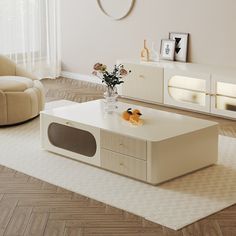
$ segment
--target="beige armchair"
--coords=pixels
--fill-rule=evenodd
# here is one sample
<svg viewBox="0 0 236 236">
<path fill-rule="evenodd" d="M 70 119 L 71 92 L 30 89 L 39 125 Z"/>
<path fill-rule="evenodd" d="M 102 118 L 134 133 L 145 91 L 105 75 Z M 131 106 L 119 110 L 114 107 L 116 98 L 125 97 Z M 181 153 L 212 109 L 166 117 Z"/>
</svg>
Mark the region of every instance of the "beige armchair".
<svg viewBox="0 0 236 236">
<path fill-rule="evenodd" d="M 6 125 L 10 125 L 24 122 L 37 116 L 41 110 L 43 110 L 45 102 L 45 97 L 42 83 L 33 75 L 18 66 L 13 62 L 4 56 L 0 56 L 0 126 Z"/>
</svg>

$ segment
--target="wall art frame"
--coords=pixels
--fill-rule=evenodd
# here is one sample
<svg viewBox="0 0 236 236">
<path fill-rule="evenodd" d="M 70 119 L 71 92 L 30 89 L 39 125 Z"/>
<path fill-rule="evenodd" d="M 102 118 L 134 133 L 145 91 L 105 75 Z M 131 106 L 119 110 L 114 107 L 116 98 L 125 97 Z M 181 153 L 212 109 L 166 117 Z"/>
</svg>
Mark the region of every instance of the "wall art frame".
<svg viewBox="0 0 236 236">
<path fill-rule="evenodd" d="M 175 60 L 178 61 L 183 62 L 187 62 L 188 47 L 189 39 L 189 33 L 182 33 L 174 32 L 170 32 L 169 35 L 169 39 L 174 40 L 175 40 L 176 44 L 175 51 Z"/>
<path fill-rule="evenodd" d="M 175 51 L 175 47 L 176 43 L 175 40 L 166 39 L 162 39 L 161 41 L 160 54 L 160 58 L 163 60 L 168 60 L 173 61 L 174 59 Z"/>
</svg>

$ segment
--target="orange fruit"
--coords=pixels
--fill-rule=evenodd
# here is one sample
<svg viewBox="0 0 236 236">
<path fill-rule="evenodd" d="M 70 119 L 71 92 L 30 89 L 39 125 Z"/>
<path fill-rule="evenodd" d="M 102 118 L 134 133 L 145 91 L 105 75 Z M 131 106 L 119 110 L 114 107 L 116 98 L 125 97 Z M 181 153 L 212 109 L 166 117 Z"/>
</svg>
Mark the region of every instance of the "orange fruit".
<svg viewBox="0 0 236 236">
<path fill-rule="evenodd" d="M 139 124 L 140 118 L 139 120 L 139 115 L 138 115 L 135 114 L 131 115 L 129 120 L 130 120 L 131 123 L 136 125 Z"/>
<path fill-rule="evenodd" d="M 131 120 L 130 119 L 130 117 L 132 114 L 131 108 L 128 109 L 122 113 L 122 118 L 127 121 Z"/>
<path fill-rule="evenodd" d="M 131 114 L 126 111 L 122 113 L 122 118 L 127 121 L 129 121 Z"/>
<path fill-rule="evenodd" d="M 141 110 L 135 109 L 133 110 L 133 114 L 135 114 L 139 116 L 141 116 L 142 115 L 140 111 Z"/>
</svg>

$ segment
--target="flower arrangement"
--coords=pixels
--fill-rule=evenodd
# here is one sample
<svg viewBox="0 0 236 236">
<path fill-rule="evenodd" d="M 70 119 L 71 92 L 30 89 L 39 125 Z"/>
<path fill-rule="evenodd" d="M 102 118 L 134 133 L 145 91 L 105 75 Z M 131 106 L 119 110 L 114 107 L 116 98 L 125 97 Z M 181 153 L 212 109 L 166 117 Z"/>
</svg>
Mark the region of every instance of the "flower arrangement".
<svg viewBox="0 0 236 236">
<path fill-rule="evenodd" d="M 109 72 L 107 71 L 107 67 L 105 64 L 97 63 L 96 63 L 93 68 L 94 69 L 93 74 L 94 75 L 101 79 L 103 83 L 104 83 L 107 85 L 108 89 L 114 90 L 114 89 L 116 86 L 117 85 L 124 83 L 124 77 L 128 75 L 131 71 L 127 71 L 122 64 L 116 65 L 114 67 L 113 71 Z"/>
</svg>

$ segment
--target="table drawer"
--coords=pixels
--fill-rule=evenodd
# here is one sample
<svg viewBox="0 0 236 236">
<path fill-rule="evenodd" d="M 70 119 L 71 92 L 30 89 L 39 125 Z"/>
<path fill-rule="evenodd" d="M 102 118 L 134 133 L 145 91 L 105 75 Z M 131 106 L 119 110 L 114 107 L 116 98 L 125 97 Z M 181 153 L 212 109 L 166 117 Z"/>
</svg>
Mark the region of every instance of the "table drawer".
<svg viewBox="0 0 236 236">
<path fill-rule="evenodd" d="M 146 153 L 147 147 L 146 141 L 129 137 L 114 133 L 105 131 L 101 131 L 101 147 L 112 151 L 131 156 L 135 157 L 139 159 L 146 160 Z"/>
<path fill-rule="evenodd" d="M 136 159 L 129 156 L 124 155 L 110 151 L 105 149 L 101 149 L 101 167 L 121 174 L 128 176 L 145 181 L 146 181 L 146 161 Z"/>
</svg>

